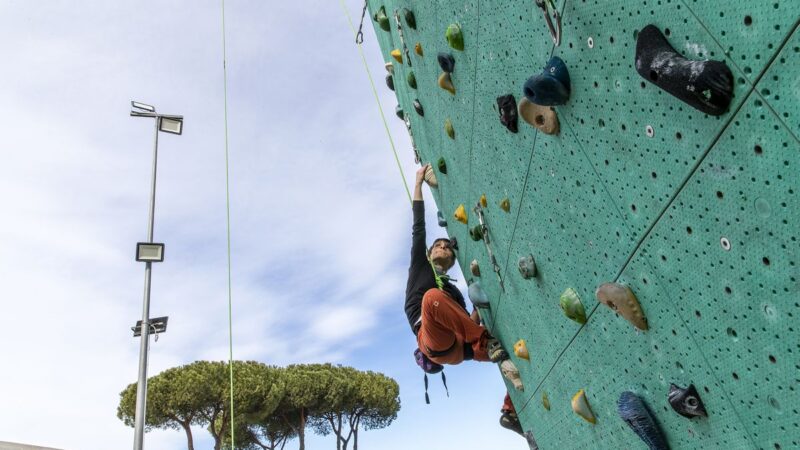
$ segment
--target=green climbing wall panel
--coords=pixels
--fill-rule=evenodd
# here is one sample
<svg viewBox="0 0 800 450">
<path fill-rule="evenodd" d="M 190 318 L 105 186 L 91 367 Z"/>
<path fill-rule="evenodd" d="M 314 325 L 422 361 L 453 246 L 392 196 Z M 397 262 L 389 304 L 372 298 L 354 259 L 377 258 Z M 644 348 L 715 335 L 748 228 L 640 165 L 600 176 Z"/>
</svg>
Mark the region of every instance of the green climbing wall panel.
<svg viewBox="0 0 800 450">
<path fill-rule="evenodd" d="M 759 2 L 686 0 L 576 0 L 555 2 L 564 19 L 561 46 L 553 46 L 541 13 L 532 1 L 499 7 L 489 0 L 416 2 L 397 0 L 368 0 L 370 12 L 385 5 L 393 26 L 389 33 L 375 27 L 385 61 L 393 61 L 388 52 L 403 47 L 392 14 L 405 7 L 416 13 L 416 31 L 401 22 L 412 65 L 394 63 L 397 101 L 406 112 L 421 161 L 434 163 L 443 156 L 448 168 L 433 196 L 448 221 L 448 234 L 459 238 L 459 263 L 469 279 L 469 261 L 477 259 L 481 267 L 481 282 L 493 305 L 484 320 L 509 350 L 518 339 L 526 340 L 531 361 L 514 358 L 526 386 L 525 392 L 510 390 L 525 430 L 532 432 L 541 448 L 647 448 L 618 416 L 615 405 L 622 391 L 635 391 L 652 409 L 673 448 L 800 448 L 800 261 L 800 175 L 800 2 L 784 0 Z M 633 67 L 638 30 L 654 23 L 686 58 L 724 60 L 734 76 L 734 97 L 728 112 L 718 117 L 705 115 L 641 78 Z M 512 133 L 499 122 L 496 97 L 512 93 L 519 102 L 525 80 L 540 71 L 551 55 L 561 56 L 569 69 L 573 90 L 568 104 L 555 107 L 562 128 L 558 135 L 545 135 L 519 118 L 519 133 Z M 598 284 L 615 281 L 631 286 L 649 320 L 649 331 L 638 331 L 593 296 Z M 666 401 L 670 383 L 697 386 L 710 417 L 690 420 L 676 414 Z M 485 216 L 506 290 L 501 290 L 483 242 L 470 240 L 468 230 L 479 222 L 472 209 L 483 194 L 488 199 Z M 558 305 L 559 296 L 568 286 L 577 290 L 589 319 L 584 326 L 565 318 Z M 439 51 L 453 53 L 456 63 L 452 78 L 456 95 L 437 87 Z M 570 399 L 583 388 L 598 420 L 594 426 L 571 412 Z M 464 33 L 465 51 L 448 48 L 444 29 L 457 22 Z M 535 279 L 523 279 L 516 268 L 519 257 L 534 254 L 539 272 Z M 466 226 L 451 216 L 458 204 L 464 204 L 470 217 Z M 448 117 L 454 125 L 455 139 L 447 137 L 443 124 Z M 409 69 L 415 72 L 418 88 L 411 90 L 406 81 Z M 411 102 L 421 101 L 426 116 L 418 117 Z M 503 198 L 511 200 L 509 213 L 498 207 Z M 424 58 L 413 53 L 417 41 L 424 47 Z M 542 408 L 542 393 L 548 394 L 551 410 Z"/>
</svg>

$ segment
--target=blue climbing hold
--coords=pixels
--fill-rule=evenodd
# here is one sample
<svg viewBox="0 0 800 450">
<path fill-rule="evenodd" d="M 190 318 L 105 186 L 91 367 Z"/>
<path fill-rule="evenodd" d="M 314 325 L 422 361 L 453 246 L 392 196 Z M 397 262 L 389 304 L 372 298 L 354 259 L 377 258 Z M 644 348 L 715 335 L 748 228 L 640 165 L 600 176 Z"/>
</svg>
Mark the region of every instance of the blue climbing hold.
<svg viewBox="0 0 800 450">
<path fill-rule="evenodd" d="M 653 415 L 641 398 L 634 393 L 629 391 L 625 391 L 621 395 L 618 401 L 618 412 L 620 416 L 648 446 L 650 450 L 669 450 L 669 446 Z"/>
<path fill-rule="evenodd" d="M 454 57 L 450 53 L 440 52 L 437 56 L 438 62 L 442 70 L 447 73 L 451 73 L 454 71 L 455 61 Z"/>
<path fill-rule="evenodd" d="M 525 83 L 523 88 L 525 97 L 533 103 L 544 106 L 564 105 L 570 97 L 571 86 L 569 74 L 565 63 L 558 56 L 553 56 L 548 62 L 542 72 L 529 78 Z"/>
<path fill-rule="evenodd" d="M 437 214 L 438 225 L 442 227 L 446 227 L 447 226 L 447 222 L 443 215 L 441 211 L 438 211 Z"/>
</svg>

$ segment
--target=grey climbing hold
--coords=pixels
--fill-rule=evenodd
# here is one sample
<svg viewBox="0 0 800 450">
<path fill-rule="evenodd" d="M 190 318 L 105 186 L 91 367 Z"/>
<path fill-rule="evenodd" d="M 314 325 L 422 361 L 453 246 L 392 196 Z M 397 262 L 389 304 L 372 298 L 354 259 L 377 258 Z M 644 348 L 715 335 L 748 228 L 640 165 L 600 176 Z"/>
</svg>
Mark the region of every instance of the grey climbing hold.
<svg viewBox="0 0 800 450">
<path fill-rule="evenodd" d="M 488 297 L 478 280 L 469 280 L 468 285 L 468 295 L 474 306 L 478 308 L 490 308 L 490 303 Z"/>
<path fill-rule="evenodd" d="M 401 120 L 405 120 L 404 112 L 400 105 L 397 105 L 395 109 L 395 113 Z"/>
<path fill-rule="evenodd" d="M 415 110 L 420 116 L 424 116 L 424 111 L 422 106 L 418 99 L 415 99 L 413 103 Z"/>
<path fill-rule="evenodd" d="M 394 91 L 395 89 L 393 80 L 393 76 L 391 74 L 387 74 L 385 79 L 387 87 L 391 90 Z"/>
<path fill-rule="evenodd" d="M 536 277 L 537 273 L 537 270 L 533 254 L 521 257 L 520 257 L 518 261 L 518 266 L 520 273 L 524 279 L 528 279 Z"/>
<path fill-rule="evenodd" d="M 538 446 L 535 440 L 531 430 L 529 430 L 524 433 L 525 437 L 529 446 L 529 450 L 539 450 Z"/>
<path fill-rule="evenodd" d="M 686 388 L 681 388 L 675 384 L 671 384 L 668 396 L 668 400 L 672 408 L 679 414 L 687 418 L 700 417 L 707 417 L 707 413 L 699 394 L 692 383 Z"/>
</svg>

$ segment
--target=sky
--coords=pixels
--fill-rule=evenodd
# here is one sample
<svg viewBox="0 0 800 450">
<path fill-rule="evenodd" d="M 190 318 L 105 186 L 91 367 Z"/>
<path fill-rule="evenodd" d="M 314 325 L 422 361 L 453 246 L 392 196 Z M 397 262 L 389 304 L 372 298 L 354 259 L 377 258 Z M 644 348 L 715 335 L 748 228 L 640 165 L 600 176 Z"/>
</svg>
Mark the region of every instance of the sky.
<svg viewBox="0 0 800 450">
<path fill-rule="evenodd" d="M 133 430 L 115 417 L 120 392 L 137 378 L 139 345 L 129 329 L 142 315 L 144 266 L 134 260 L 135 244 L 146 240 L 152 164 L 154 121 L 129 116 L 131 99 L 154 105 L 160 113 L 185 115 L 183 135 L 160 134 L 154 240 L 166 244 L 164 263 L 154 264 L 150 317 L 169 316 L 168 331 L 150 346 L 149 375 L 196 360 L 228 360 L 228 289 L 222 11 L 220 1 L 55 1 L 1 0 L 0 5 L 0 208 L 0 284 L 3 293 L 0 320 L 0 440 L 65 449 L 112 449 L 132 447 Z M 277 364 L 331 362 L 384 373 L 399 382 L 402 406 L 396 421 L 386 429 L 360 432 L 359 443 L 365 450 L 527 448 L 525 440 L 497 425 L 505 387 L 495 365 L 470 363 L 447 368 L 449 399 L 436 376 L 431 381 L 431 405 L 425 405 L 422 373 L 413 361 L 414 342 L 403 309 L 410 240 L 411 212 L 403 183 L 412 186 L 416 168 L 405 125 L 393 116 L 396 98 L 383 84 L 384 64 L 369 17 L 365 24 L 364 49 L 397 149 L 405 179 L 395 162 L 361 58 L 339 1 L 262 2 L 229 0 L 225 9 L 226 33 L 233 357 Z M 157 430 L 144 436 L 147 449 L 186 449 L 183 431 Z M 429 242 L 445 233 L 436 224 L 436 208 L 426 187 Z M 309 429 L 308 449 L 334 448 L 334 438 L 313 436 Z M 205 429 L 193 429 L 196 449 L 213 448 L 213 442 Z M 347 0 L 346 5 L 357 24 L 363 3 Z M 464 280 L 456 266 L 454 275 L 466 295 Z"/>
</svg>

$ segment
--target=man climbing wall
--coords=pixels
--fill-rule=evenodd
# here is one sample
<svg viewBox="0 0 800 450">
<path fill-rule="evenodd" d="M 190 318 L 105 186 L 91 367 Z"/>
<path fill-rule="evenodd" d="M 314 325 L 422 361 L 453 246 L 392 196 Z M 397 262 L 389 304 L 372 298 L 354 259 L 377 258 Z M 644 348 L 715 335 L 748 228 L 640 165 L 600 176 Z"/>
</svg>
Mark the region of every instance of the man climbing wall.
<svg viewBox="0 0 800 450">
<path fill-rule="evenodd" d="M 481 324 L 477 310 L 469 314 L 462 294 L 450 281 L 446 273 L 454 264 L 456 259 L 451 240 L 444 238 L 436 239 L 430 248 L 426 249 L 426 236 L 424 206 L 422 194 L 422 184 L 431 165 L 425 165 L 417 171 L 412 205 L 413 215 L 411 259 L 406 292 L 405 311 L 412 330 L 416 337 L 419 351 L 418 362 L 427 373 L 441 372 L 441 364 L 458 364 L 465 360 L 502 362 L 510 358 L 497 339 L 491 336 Z M 502 410 L 501 425 L 520 433 L 521 429 L 512 405 L 507 397 Z"/>
</svg>

